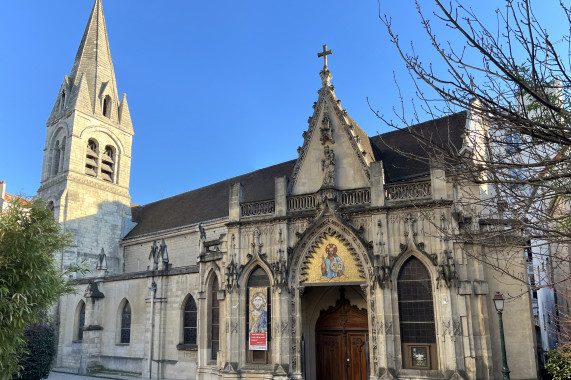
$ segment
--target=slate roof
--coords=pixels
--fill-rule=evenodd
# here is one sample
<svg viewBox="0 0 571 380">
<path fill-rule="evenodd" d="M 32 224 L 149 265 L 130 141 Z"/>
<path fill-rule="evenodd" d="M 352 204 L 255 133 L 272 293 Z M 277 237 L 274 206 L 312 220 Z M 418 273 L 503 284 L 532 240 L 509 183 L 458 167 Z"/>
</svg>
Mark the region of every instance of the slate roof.
<svg viewBox="0 0 571 380">
<path fill-rule="evenodd" d="M 222 181 L 217 183 L 142 206 L 136 206 L 135 211 L 141 221 L 128 233 L 126 239 L 136 236 L 188 225 L 200 222 L 228 216 L 229 204 L 230 184 L 240 182 L 243 187 L 243 202 L 259 200 L 275 199 L 275 177 L 291 176 L 296 160 L 292 160 L 283 163 L 265 168 L 246 174 Z"/>
<path fill-rule="evenodd" d="M 467 113 L 463 111 L 452 115 L 414 125 L 409 128 L 394 131 L 375 136 L 370 138 L 376 161 L 382 160 L 385 173 L 385 182 L 398 182 L 429 175 L 428 153 L 436 146 L 454 154 L 461 150 L 466 122 Z M 421 141 L 431 142 L 431 144 L 425 144 Z"/>
<path fill-rule="evenodd" d="M 228 216 L 230 183 L 240 182 L 243 186 L 243 201 L 247 202 L 274 199 L 275 195 L 275 177 L 291 176 L 296 160 L 293 160 L 265 168 L 142 206 L 132 205 L 133 220 L 138 223 L 126 237 L 126 239 L 151 233 L 189 225 Z M 461 148 L 466 119 L 466 112 L 461 112 L 456 114 L 422 123 L 406 129 L 389 132 L 369 139 L 376 160 L 382 160 L 387 181 L 392 182 L 408 180 L 424 176 L 429 174 L 429 167 L 426 161 L 427 151 L 418 137 L 437 144 L 450 151 L 457 151 Z"/>
</svg>

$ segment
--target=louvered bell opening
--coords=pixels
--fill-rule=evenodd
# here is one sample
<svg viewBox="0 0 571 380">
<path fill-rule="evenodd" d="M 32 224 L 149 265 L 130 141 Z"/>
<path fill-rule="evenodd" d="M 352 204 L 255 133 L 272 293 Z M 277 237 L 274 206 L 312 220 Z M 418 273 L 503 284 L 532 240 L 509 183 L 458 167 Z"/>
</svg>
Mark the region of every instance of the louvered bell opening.
<svg viewBox="0 0 571 380">
<path fill-rule="evenodd" d="M 86 158 L 86 166 L 97 167 L 97 162 L 93 157 L 88 155 Z"/>
<path fill-rule="evenodd" d="M 112 166 L 104 161 L 103 160 L 101 167 L 102 171 L 108 172 L 111 173 L 113 172 L 113 170 Z"/>
<path fill-rule="evenodd" d="M 96 171 L 94 167 L 92 166 L 86 165 L 86 169 L 85 171 L 87 175 L 91 176 L 96 177 Z"/>
<path fill-rule="evenodd" d="M 104 181 L 113 182 L 112 180 L 112 176 L 110 172 L 107 172 L 102 170 L 101 177 Z"/>
<path fill-rule="evenodd" d="M 110 163 L 108 164 L 113 164 L 114 162 L 113 158 L 106 154 L 104 154 L 102 158 L 102 161 L 105 162 Z"/>
</svg>

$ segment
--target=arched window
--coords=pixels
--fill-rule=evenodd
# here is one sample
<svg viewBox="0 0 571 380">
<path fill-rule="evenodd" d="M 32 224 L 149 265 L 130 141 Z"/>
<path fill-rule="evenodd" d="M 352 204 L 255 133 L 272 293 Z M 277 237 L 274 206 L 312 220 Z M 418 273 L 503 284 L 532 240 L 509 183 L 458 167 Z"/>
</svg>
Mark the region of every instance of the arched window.
<svg viewBox="0 0 571 380">
<path fill-rule="evenodd" d="M 103 105 L 102 112 L 105 117 L 110 118 L 111 116 L 111 97 L 108 95 L 106 95 L 103 101 Z"/>
<path fill-rule="evenodd" d="M 418 258 L 411 256 L 403 265 L 399 273 L 397 281 L 398 293 L 398 306 L 400 322 L 400 332 L 403 354 L 403 367 L 417 369 L 434 369 L 436 365 L 436 342 L 434 310 L 431 278 L 428 270 Z"/>
<path fill-rule="evenodd" d="M 87 146 L 86 153 L 85 173 L 90 176 L 97 177 L 97 173 L 99 164 L 99 159 L 98 146 L 97 142 L 93 139 L 89 139 Z"/>
<path fill-rule="evenodd" d="M 83 337 L 83 331 L 85 323 L 85 304 L 82 299 L 78 305 L 76 312 L 75 328 L 74 335 L 75 341 L 82 341 Z"/>
<path fill-rule="evenodd" d="M 220 303 L 218 300 L 218 294 L 219 288 L 217 276 L 213 275 L 212 277 L 209 295 L 208 299 L 209 307 L 208 319 L 209 323 L 208 341 L 211 351 L 210 360 L 217 360 L 217 353 L 219 349 L 220 333 Z"/>
<path fill-rule="evenodd" d="M 47 205 L 47 207 L 50 211 L 54 217 L 55 219 L 55 206 L 53 201 L 49 201 Z"/>
<path fill-rule="evenodd" d="M 120 339 L 120 343 L 130 343 L 131 321 L 131 309 L 128 300 L 123 307 L 121 315 Z"/>
<path fill-rule="evenodd" d="M 183 344 L 193 345 L 197 345 L 197 309 L 196 302 L 190 294 L 186 302 L 185 302 L 183 314 Z"/>
<path fill-rule="evenodd" d="M 60 110 L 65 108 L 65 98 L 66 96 L 65 91 L 63 91 L 61 92 L 60 101 Z"/>
<path fill-rule="evenodd" d="M 63 137 L 61 142 L 60 149 L 59 169 L 58 170 L 59 172 L 63 171 L 64 163 L 65 159 L 66 141 L 66 137 Z"/>
<path fill-rule="evenodd" d="M 114 159 L 115 155 L 115 152 L 112 146 L 106 145 L 104 153 L 102 156 L 101 163 L 102 161 L 101 168 L 101 178 L 106 181 L 113 182 L 114 168 L 115 163 Z"/>
<path fill-rule="evenodd" d="M 58 139 L 55 144 L 53 151 L 53 155 L 52 174 L 54 175 L 58 174 L 60 163 L 60 153 L 61 155 L 60 148 L 60 143 Z"/>
<path fill-rule="evenodd" d="M 253 363 L 264 364 L 268 363 L 271 333 L 271 310 L 270 281 L 268 275 L 260 266 L 253 270 L 248 279 L 246 295 L 247 303 L 247 315 L 246 313 L 248 352 L 248 362 Z"/>
</svg>

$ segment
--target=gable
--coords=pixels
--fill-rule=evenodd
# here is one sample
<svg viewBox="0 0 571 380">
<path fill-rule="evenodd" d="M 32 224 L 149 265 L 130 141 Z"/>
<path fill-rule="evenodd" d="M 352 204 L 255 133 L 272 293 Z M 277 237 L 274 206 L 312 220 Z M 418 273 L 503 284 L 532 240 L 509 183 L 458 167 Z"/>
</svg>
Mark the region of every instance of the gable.
<svg viewBox="0 0 571 380">
<path fill-rule="evenodd" d="M 290 195 L 314 193 L 323 187 L 331 186 L 339 190 L 343 190 L 368 187 L 370 183 L 369 165 L 374 159 L 368 136 L 362 130 L 348 115 L 346 111 L 342 109 L 333 91 L 331 85 L 322 88 L 319 92 L 319 97 L 308 129 L 304 134 L 304 142 L 291 179 L 290 188 Z M 326 164 L 328 160 L 333 162 L 329 173 Z M 334 178 L 325 178 L 329 175 Z"/>
</svg>

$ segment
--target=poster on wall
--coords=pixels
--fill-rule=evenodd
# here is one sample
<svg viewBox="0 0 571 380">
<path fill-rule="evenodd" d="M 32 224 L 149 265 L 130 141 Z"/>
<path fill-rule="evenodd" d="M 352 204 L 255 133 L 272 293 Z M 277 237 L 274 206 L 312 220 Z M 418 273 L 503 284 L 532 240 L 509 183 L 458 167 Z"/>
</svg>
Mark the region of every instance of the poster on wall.
<svg viewBox="0 0 571 380">
<path fill-rule="evenodd" d="M 250 308 L 249 323 L 249 350 L 258 350 L 267 351 L 267 328 L 268 324 L 266 287 L 249 287 L 249 294 L 250 298 L 249 303 Z"/>
</svg>

